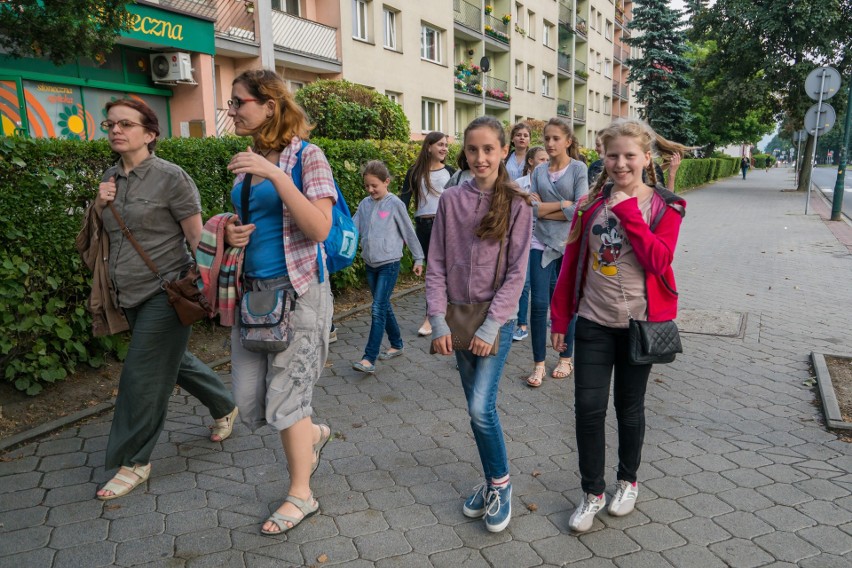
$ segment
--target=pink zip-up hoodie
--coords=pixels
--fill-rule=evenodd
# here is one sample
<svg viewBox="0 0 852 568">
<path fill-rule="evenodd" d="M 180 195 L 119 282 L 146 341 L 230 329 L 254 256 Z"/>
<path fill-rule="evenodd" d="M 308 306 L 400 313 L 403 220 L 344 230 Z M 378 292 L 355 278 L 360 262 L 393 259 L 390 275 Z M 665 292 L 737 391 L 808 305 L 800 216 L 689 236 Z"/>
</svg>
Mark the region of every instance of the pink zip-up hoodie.
<svg viewBox="0 0 852 568">
<path fill-rule="evenodd" d="M 474 180 L 468 180 L 458 186 L 446 189 L 441 196 L 432 230 L 426 274 L 426 292 L 428 311 L 434 339 L 450 334 L 445 318 L 447 303 L 464 304 L 492 301 L 486 320 L 475 334 L 482 340 L 492 345 L 502 325 L 517 317 L 518 303 L 526 277 L 532 226 L 532 208 L 519 198 L 513 200 L 510 209 L 509 229 L 506 236 L 498 283 L 498 290 L 494 291 L 494 281 L 500 242 L 496 240 L 481 240 L 474 233 L 491 206 L 492 193 L 479 191 Z"/>
</svg>

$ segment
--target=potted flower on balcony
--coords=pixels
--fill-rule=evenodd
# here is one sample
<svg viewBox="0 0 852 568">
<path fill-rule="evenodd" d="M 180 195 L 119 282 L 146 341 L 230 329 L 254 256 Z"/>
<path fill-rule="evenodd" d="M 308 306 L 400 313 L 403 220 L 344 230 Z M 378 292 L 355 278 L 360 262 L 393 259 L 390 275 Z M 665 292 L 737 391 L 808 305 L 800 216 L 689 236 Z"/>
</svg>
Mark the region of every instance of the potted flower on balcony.
<svg viewBox="0 0 852 568">
<path fill-rule="evenodd" d="M 467 90 L 467 86 L 464 81 L 457 77 L 455 77 L 454 80 L 454 88 L 457 90 L 463 91 Z"/>
<path fill-rule="evenodd" d="M 489 5 L 485 5 L 484 8 L 484 12 L 486 15 L 490 15 L 493 11 L 493 6 Z"/>
<path fill-rule="evenodd" d="M 585 80 L 588 79 L 588 72 L 580 70 L 577 70 L 576 73 L 577 76 Z"/>
<path fill-rule="evenodd" d="M 502 15 L 502 20 L 503 24 L 508 25 L 508 24 L 511 20 L 511 14 L 507 14 L 509 13 Z"/>
</svg>

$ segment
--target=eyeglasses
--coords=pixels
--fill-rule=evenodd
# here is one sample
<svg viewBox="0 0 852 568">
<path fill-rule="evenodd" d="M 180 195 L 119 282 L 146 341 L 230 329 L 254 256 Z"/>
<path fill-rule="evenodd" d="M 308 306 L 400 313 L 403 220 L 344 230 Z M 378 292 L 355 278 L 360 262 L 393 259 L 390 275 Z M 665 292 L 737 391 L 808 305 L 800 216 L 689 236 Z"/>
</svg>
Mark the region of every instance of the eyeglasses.
<svg viewBox="0 0 852 568">
<path fill-rule="evenodd" d="M 142 124 L 138 123 L 128 120 L 110 121 L 112 120 L 105 120 L 100 123 L 101 127 L 109 131 L 113 129 L 117 125 L 123 131 L 136 126 L 145 126 Z"/>
<path fill-rule="evenodd" d="M 242 99 L 234 97 L 233 99 L 226 101 L 229 108 L 233 107 L 235 109 L 239 109 L 244 103 L 249 102 L 263 102 L 262 100 L 254 98 L 246 98 Z"/>
</svg>

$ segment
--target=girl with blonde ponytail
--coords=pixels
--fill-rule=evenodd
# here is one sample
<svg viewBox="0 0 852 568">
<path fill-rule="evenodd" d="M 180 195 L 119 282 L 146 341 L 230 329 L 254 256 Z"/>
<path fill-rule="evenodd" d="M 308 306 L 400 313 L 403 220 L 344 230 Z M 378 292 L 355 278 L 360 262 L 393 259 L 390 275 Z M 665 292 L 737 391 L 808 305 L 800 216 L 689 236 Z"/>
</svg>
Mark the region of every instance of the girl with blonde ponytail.
<svg viewBox="0 0 852 568">
<path fill-rule="evenodd" d="M 677 316 L 677 291 L 671 266 L 686 202 L 660 184 L 652 164 L 653 148 L 668 157 L 686 149 L 655 134 L 645 122 L 621 119 L 600 133 L 604 151 L 604 168 L 586 199 L 576 211 L 551 306 L 552 327 L 551 342 L 554 349 L 564 350 L 570 322 L 576 318 L 575 341 L 575 422 L 581 484 L 584 495 L 568 523 L 575 532 L 586 532 L 592 527 L 595 515 L 605 506 L 605 417 L 609 402 L 610 380 L 614 376 L 613 399 L 618 425 L 618 457 L 617 484 L 608 511 L 611 516 L 623 516 L 633 511 L 639 489 L 637 480 L 645 429 L 644 396 L 652 365 L 633 365 L 628 362 L 628 320 L 669 321 Z"/>
</svg>

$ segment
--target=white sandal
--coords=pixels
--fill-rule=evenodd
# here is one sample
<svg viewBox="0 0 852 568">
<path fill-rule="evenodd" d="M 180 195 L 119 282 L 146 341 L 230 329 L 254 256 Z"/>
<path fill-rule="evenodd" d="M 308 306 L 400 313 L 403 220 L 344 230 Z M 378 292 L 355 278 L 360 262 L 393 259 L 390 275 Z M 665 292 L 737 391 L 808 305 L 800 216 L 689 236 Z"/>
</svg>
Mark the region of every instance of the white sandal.
<svg viewBox="0 0 852 568">
<path fill-rule="evenodd" d="M 536 365 L 532 374 L 528 376 L 525 380 L 528 387 L 535 388 L 539 388 L 542 384 L 545 373 L 545 365 Z"/>
<path fill-rule="evenodd" d="M 214 442 L 221 442 L 227 439 L 231 434 L 238 415 L 238 408 L 235 406 L 231 413 L 222 418 L 216 420 L 213 426 L 209 427 L 212 431 L 209 439 Z M 218 440 L 212 438 L 218 436 Z"/>
<path fill-rule="evenodd" d="M 123 467 L 122 468 L 137 476 L 135 480 L 121 473 L 121 469 L 115 474 L 111 480 L 100 489 L 112 492 L 112 495 L 96 495 L 97 498 L 104 501 L 111 500 L 125 495 L 144 482 L 149 478 L 151 470 L 151 463 L 144 466 Z"/>
</svg>

